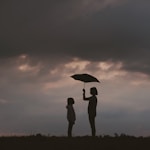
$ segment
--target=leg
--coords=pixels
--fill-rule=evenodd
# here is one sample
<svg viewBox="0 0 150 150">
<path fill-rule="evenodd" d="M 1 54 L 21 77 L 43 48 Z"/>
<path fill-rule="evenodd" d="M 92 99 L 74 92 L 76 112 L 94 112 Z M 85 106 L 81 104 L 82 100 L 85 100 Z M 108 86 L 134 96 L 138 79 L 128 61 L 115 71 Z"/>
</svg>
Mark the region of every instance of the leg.
<svg viewBox="0 0 150 150">
<path fill-rule="evenodd" d="M 93 138 L 94 137 L 96 133 L 95 122 L 95 117 L 89 115 L 89 120 L 91 128 L 92 134 Z"/>
<path fill-rule="evenodd" d="M 68 127 L 68 137 L 72 137 L 72 133 L 73 123 L 71 122 L 69 122 Z"/>
</svg>

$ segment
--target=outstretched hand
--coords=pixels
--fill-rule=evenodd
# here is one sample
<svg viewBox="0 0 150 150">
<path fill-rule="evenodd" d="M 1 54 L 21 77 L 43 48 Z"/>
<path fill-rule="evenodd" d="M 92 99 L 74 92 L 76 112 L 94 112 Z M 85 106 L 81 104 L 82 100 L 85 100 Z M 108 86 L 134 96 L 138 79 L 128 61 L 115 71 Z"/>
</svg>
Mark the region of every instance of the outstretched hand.
<svg viewBox="0 0 150 150">
<path fill-rule="evenodd" d="M 85 89 L 83 89 L 83 93 L 85 93 Z"/>
</svg>

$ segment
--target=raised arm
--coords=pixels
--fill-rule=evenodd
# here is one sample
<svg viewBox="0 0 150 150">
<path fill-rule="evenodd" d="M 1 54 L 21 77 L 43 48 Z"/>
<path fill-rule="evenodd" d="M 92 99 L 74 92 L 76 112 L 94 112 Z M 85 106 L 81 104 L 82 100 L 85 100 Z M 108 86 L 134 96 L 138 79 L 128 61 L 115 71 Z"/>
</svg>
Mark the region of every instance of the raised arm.
<svg viewBox="0 0 150 150">
<path fill-rule="evenodd" d="M 85 94 L 85 89 L 83 89 L 83 100 L 88 101 L 90 100 L 90 97 L 86 97 Z"/>
</svg>

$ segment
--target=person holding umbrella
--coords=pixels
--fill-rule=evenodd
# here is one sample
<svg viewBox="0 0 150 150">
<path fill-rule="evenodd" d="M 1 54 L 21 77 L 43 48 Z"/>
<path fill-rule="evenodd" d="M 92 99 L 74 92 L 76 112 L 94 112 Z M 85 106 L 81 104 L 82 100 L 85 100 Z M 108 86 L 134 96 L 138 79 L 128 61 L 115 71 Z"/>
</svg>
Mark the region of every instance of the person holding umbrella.
<svg viewBox="0 0 150 150">
<path fill-rule="evenodd" d="M 90 97 L 86 97 L 85 94 L 85 89 L 83 89 L 83 100 L 88 101 L 89 101 L 88 108 L 89 123 L 90 123 L 92 135 L 94 137 L 96 134 L 95 120 L 96 114 L 97 100 L 96 94 L 97 96 L 98 94 L 96 87 L 92 87 L 90 90 L 91 97 L 90 95 Z"/>
<path fill-rule="evenodd" d="M 90 125 L 91 126 L 92 136 L 95 136 L 96 134 L 95 122 L 96 112 L 97 103 L 97 99 L 96 95 L 98 95 L 98 93 L 96 87 L 92 87 L 90 90 L 91 97 L 90 95 L 90 97 L 86 97 L 85 94 L 85 83 L 93 82 L 97 82 L 100 83 L 100 81 L 95 77 L 89 74 L 85 73 L 83 74 L 75 74 L 71 76 L 73 79 L 78 80 L 84 82 L 83 95 L 83 100 L 88 101 L 89 101 L 88 108 L 88 113 Z"/>
</svg>

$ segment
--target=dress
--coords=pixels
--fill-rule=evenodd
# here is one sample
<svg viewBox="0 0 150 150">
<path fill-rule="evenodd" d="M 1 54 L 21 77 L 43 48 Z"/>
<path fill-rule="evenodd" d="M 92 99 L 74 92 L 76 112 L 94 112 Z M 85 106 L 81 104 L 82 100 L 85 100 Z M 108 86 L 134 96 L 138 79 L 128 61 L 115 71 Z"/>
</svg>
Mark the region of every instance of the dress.
<svg viewBox="0 0 150 150">
<path fill-rule="evenodd" d="M 67 120 L 70 122 L 75 123 L 76 117 L 74 109 L 72 105 L 67 105 L 66 109 L 67 107 Z"/>
<path fill-rule="evenodd" d="M 91 96 L 89 99 L 88 109 L 88 113 L 90 117 L 96 117 L 96 111 L 97 101 L 97 97 L 95 96 Z"/>
</svg>

